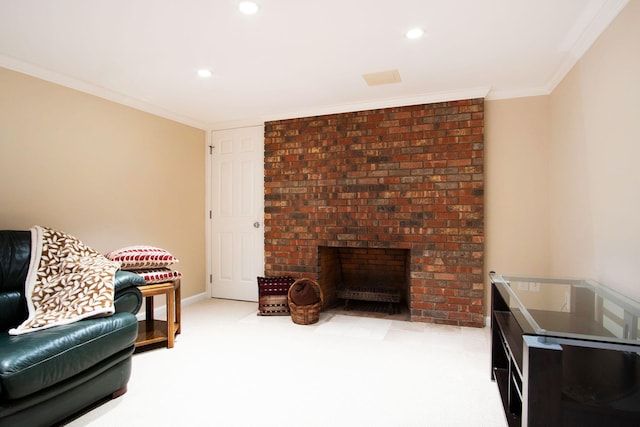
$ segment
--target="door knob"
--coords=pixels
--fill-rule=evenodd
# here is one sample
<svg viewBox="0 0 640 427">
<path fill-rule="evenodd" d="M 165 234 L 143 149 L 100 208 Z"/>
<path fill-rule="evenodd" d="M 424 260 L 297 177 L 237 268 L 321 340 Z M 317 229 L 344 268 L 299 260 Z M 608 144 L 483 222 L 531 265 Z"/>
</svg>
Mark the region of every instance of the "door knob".
<svg viewBox="0 0 640 427">
<path fill-rule="evenodd" d="M 260 223 L 261 222 L 257 221 L 253 223 L 253 227 L 256 228 L 260 228 Z"/>
</svg>

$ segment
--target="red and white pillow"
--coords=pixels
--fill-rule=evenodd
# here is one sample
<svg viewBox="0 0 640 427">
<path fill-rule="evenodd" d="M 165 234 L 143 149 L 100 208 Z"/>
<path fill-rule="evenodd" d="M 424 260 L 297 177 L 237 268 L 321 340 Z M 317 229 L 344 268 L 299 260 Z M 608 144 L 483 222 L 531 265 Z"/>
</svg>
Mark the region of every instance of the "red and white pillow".
<svg viewBox="0 0 640 427">
<path fill-rule="evenodd" d="M 176 271 L 166 268 L 158 268 L 160 269 L 155 269 L 135 270 L 134 272 L 142 277 L 148 285 L 149 284 L 160 283 L 172 281 L 178 279 L 182 277 L 182 272 Z"/>
<path fill-rule="evenodd" d="M 118 249 L 110 252 L 104 256 L 110 260 L 120 262 L 122 270 L 131 270 L 152 269 L 165 268 L 180 261 L 166 250 L 152 246 L 142 245 L 137 245 Z"/>
</svg>

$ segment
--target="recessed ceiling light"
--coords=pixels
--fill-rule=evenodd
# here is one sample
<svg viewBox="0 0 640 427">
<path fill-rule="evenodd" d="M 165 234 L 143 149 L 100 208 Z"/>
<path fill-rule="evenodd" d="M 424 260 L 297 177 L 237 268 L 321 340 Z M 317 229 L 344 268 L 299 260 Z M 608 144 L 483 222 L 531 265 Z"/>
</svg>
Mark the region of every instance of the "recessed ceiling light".
<svg viewBox="0 0 640 427">
<path fill-rule="evenodd" d="M 258 5 L 254 2 L 250 1 L 244 1 L 239 3 L 238 8 L 241 12 L 245 14 L 250 15 L 257 13 L 258 9 L 259 9 Z"/>
<path fill-rule="evenodd" d="M 198 76 L 202 78 L 208 78 L 212 76 L 212 72 L 210 70 L 206 69 L 199 69 L 197 72 Z"/>
<path fill-rule="evenodd" d="M 406 32 L 406 37 L 409 39 L 417 39 L 421 38 L 424 34 L 424 31 L 420 28 L 412 28 Z"/>
</svg>

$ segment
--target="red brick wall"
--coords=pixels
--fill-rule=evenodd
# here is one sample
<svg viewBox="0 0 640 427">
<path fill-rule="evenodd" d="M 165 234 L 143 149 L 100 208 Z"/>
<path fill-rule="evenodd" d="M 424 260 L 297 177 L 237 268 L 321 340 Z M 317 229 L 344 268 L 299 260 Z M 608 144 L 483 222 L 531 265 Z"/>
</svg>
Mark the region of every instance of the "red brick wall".
<svg viewBox="0 0 640 427">
<path fill-rule="evenodd" d="M 410 249 L 410 310 L 411 320 L 483 327 L 484 183 L 483 167 L 484 149 L 484 99 L 467 100 L 266 122 L 265 130 L 265 274 L 319 278 L 319 246 L 335 246 Z"/>
</svg>

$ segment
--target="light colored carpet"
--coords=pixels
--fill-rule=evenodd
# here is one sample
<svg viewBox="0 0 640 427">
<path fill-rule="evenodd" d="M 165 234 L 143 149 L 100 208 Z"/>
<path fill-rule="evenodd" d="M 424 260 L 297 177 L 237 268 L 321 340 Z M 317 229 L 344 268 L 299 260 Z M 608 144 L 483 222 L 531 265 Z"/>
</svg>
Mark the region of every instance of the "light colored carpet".
<svg viewBox="0 0 640 427">
<path fill-rule="evenodd" d="M 108 402 L 68 424 L 72 426 L 279 426 L 367 427 L 386 426 L 472 426 L 501 427 L 506 425 L 496 385 L 490 381 L 490 329 L 465 328 L 323 313 L 316 325 L 296 325 L 287 317 L 257 317 L 257 303 L 209 299 L 183 307 L 182 330 L 173 349 L 161 348 L 133 355 L 133 370 L 128 392 L 120 398 Z"/>
</svg>

